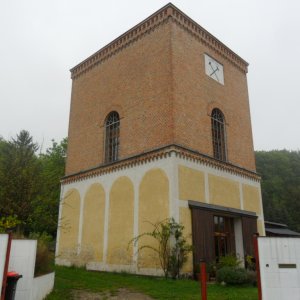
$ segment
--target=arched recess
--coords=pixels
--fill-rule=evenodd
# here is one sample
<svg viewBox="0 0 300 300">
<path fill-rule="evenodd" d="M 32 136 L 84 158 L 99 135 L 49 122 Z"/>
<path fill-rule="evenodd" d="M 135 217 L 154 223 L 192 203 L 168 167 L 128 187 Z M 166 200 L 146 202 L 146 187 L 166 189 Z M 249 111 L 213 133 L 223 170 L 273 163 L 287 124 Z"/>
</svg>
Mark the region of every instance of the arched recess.
<svg viewBox="0 0 300 300">
<path fill-rule="evenodd" d="M 152 169 L 145 174 L 139 186 L 139 235 L 153 230 L 152 224 L 165 220 L 169 217 L 169 181 L 165 172 L 160 169 Z M 148 268 L 155 268 L 160 265 L 156 254 L 152 250 L 145 248 L 139 252 L 139 262 L 138 260 L 139 267 Z M 149 245 L 156 248 L 158 246 L 154 239 L 146 236 L 145 236 L 139 240 L 139 247 L 145 245 Z"/>
<path fill-rule="evenodd" d="M 132 263 L 133 250 L 132 246 L 128 248 L 128 243 L 133 239 L 134 213 L 134 188 L 131 180 L 127 177 L 124 176 L 117 179 L 113 184 L 110 193 L 108 237 L 107 262 L 109 264 L 116 264 L 127 265 Z"/>
<path fill-rule="evenodd" d="M 62 203 L 61 210 L 62 208 L 60 223 L 60 228 L 59 249 L 58 254 L 60 258 L 68 259 L 70 261 L 75 258 L 77 254 L 78 242 L 79 224 L 80 204 L 80 195 L 77 189 L 72 189 L 67 191 L 63 198 Z"/>
<path fill-rule="evenodd" d="M 82 238 L 81 251 L 81 256 L 89 261 L 94 261 L 101 262 L 103 259 L 103 249 L 104 227 L 105 196 L 105 192 L 101 184 L 95 183 L 90 186 L 86 194 L 84 199 L 83 220 Z"/>
</svg>

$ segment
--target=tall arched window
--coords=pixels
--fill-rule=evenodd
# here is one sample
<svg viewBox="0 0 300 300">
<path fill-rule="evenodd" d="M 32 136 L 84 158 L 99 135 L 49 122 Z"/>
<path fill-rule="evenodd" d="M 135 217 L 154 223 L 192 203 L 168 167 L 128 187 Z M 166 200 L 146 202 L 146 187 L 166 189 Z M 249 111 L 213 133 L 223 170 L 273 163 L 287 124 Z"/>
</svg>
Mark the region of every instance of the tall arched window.
<svg viewBox="0 0 300 300">
<path fill-rule="evenodd" d="M 225 123 L 225 119 L 223 114 L 219 109 L 215 108 L 212 111 L 211 118 L 212 134 L 213 150 L 213 154 L 215 158 L 220 160 L 225 161 L 227 160 L 226 149 L 226 140 Z"/>
<path fill-rule="evenodd" d="M 119 142 L 120 120 L 119 115 L 117 112 L 113 111 L 107 117 L 105 123 L 105 161 L 106 163 L 113 162 L 117 160 L 118 160 L 119 146 Z"/>
</svg>

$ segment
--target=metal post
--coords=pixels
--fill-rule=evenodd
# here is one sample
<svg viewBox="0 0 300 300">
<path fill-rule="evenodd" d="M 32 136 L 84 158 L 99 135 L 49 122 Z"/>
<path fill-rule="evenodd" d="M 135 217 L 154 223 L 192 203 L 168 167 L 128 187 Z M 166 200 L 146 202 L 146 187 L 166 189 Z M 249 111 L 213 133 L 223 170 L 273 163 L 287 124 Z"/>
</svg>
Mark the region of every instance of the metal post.
<svg viewBox="0 0 300 300">
<path fill-rule="evenodd" d="M 4 270 L 3 276 L 2 287 L 1 296 L 1 300 L 4 300 L 5 298 L 6 285 L 7 279 L 7 275 L 9 263 L 11 247 L 12 234 L 10 231 L 8 234 L 8 239 L 6 255 Z"/>
<path fill-rule="evenodd" d="M 206 268 L 206 264 L 205 262 L 201 262 L 200 265 L 200 277 L 201 293 L 201 299 L 203 300 L 207 300 L 207 287 Z"/>
<path fill-rule="evenodd" d="M 260 269 L 259 258 L 258 241 L 258 236 L 256 233 L 253 237 L 253 242 L 254 252 L 256 267 L 257 278 L 258 296 L 258 300 L 262 300 L 262 289 L 261 284 Z"/>
</svg>

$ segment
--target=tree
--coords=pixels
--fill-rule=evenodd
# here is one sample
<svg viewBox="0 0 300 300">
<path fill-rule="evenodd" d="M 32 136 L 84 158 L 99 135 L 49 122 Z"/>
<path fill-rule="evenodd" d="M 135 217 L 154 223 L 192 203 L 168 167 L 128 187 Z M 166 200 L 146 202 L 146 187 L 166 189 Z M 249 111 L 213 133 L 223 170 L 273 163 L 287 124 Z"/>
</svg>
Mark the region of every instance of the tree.
<svg viewBox="0 0 300 300">
<path fill-rule="evenodd" d="M 54 236 L 56 235 L 58 216 L 60 193 L 60 179 L 63 177 L 65 169 L 65 162 L 67 146 L 67 139 L 65 138 L 59 144 L 52 139 L 52 146 L 47 150 L 45 154 L 41 154 L 39 158 L 41 165 L 41 174 L 40 193 L 33 199 L 32 204 L 33 209 L 30 215 L 30 231 L 35 232 L 46 232 Z"/>
<path fill-rule="evenodd" d="M 23 225 L 27 223 L 29 215 L 32 209 L 31 200 L 36 197 L 39 192 L 39 184 L 40 164 L 35 153 L 39 146 L 34 142 L 28 131 L 22 130 L 17 136 L 16 138 L 8 142 L 3 140 L 1 141 L 0 152 L 0 182 L 1 190 L 0 194 L 1 198 L 0 205 L 0 214 L 3 216 L 7 216 L 14 215 L 21 221 Z"/>
<path fill-rule="evenodd" d="M 262 195 L 265 220 L 286 224 L 291 228 L 300 232 L 300 151 L 274 150 L 272 151 L 256 151 L 256 157 L 257 171 L 262 177 L 261 185 L 262 187 Z"/>
<path fill-rule="evenodd" d="M 38 146 L 27 131 L 22 130 L 17 136 L 9 141 L 0 138 L 0 217 L 7 218 L 15 217 L 20 222 L 19 229 L 23 234 L 27 235 L 31 232 L 41 233 L 45 232 L 55 237 L 57 227 L 60 187 L 60 179 L 64 174 L 67 140 L 68 139 L 64 139 L 59 143 L 52 141 L 52 146 L 43 154 L 37 155 Z"/>
</svg>

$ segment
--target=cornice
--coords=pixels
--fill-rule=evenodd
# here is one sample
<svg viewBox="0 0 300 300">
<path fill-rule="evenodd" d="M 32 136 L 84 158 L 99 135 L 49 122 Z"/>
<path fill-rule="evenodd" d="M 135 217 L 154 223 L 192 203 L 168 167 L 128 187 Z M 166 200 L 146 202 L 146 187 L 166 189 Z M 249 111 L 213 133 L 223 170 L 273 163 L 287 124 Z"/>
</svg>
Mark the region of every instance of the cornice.
<svg viewBox="0 0 300 300">
<path fill-rule="evenodd" d="M 167 23 L 169 19 L 193 36 L 198 40 L 232 63 L 242 71 L 246 73 L 247 71 L 248 63 L 230 49 L 211 34 L 185 14 L 172 4 L 170 3 L 165 6 L 129 30 L 95 53 L 71 69 L 71 78 L 74 79 L 87 72 L 104 61 L 121 51 L 147 34 L 157 29 L 161 25 Z"/>
<path fill-rule="evenodd" d="M 172 21 L 180 27 L 189 33 L 200 42 L 208 47 L 214 51 L 234 65 L 243 72 L 247 73 L 249 64 L 243 59 L 228 47 L 211 34 L 201 26 L 181 11 L 177 7 L 173 7 Z"/>
<path fill-rule="evenodd" d="M 62 178 L 61 182 L 63 185 L 107 174 L 130 168 L 147 163 L 169 157 L 174 153 L 176 157 L 177 157 L 195 162 L 236 175 L 258 182 L 260 181 L 260 177 L 257 173 L 240 167 L 227 162 L 219 161 L 214 158 L 193 150 L 184 147 L 180 145 L 172 144 L 137 155 L 130 157 L 108 164 L 103 164 L 93 168 L 76 173 L 68 175 Z"/>
</svg>

